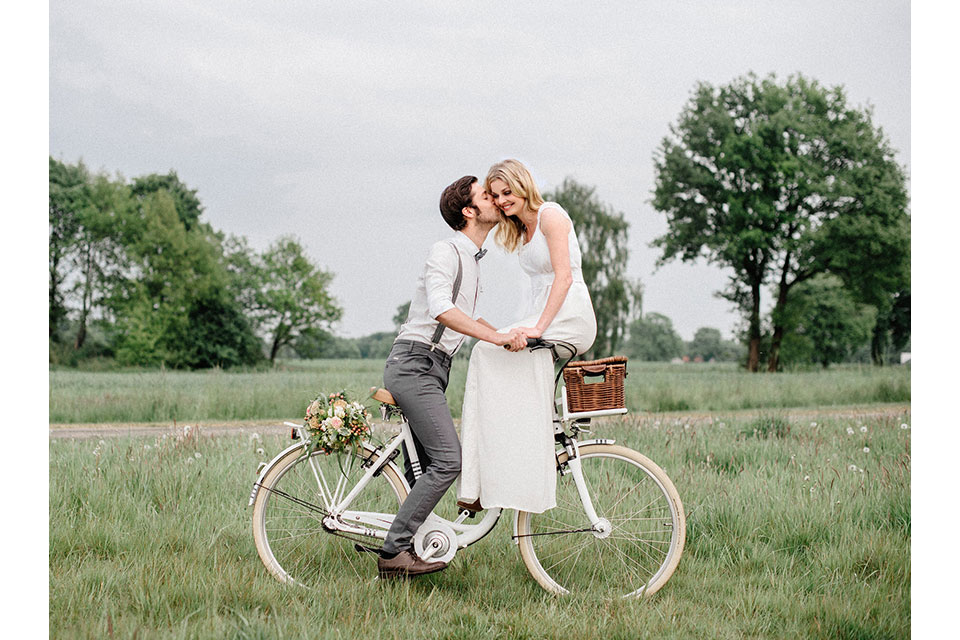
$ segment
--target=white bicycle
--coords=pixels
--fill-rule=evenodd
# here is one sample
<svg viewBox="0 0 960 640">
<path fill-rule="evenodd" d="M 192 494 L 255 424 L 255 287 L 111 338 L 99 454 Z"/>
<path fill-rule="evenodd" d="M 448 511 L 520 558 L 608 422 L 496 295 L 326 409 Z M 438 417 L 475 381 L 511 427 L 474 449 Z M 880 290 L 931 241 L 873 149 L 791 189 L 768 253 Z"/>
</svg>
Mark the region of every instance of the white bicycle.
<svg viewBox="0 0 960 640">
<path fill-rule="evenodd" d="M 585 593 L 626 597 L 650 596 L 661 588 L 676 570 L 685 542 L 685 518 L 679 494 L 663 470 L 644 455 L 607 439 L 578 439 L 592 417 L 626 413 L 626 408 L 569 413 L 563 387 L 556 402 L 554 423 L 558 479 L 556 507 L 542 514 L 515 512 L 512 537 L 528 570 L 542 587 L 556 594 Z M 364 552 L 378 552 L 397 510 L 411 488 L 396 461 L 404 443 L 416 478 L 421 475 L 410 428 L 387 390 L 373 390 L 372 397 L 380 402 L 383 420 L 400 417 L 400 432 L 381 447 L 368 442 L 352 454 L 328 455 L 311 450 L 308 435 L 302 426 L 288 423 L 297 442 L 278 454 L 270 463 L 262 464 L 248 503 L 253 506 L 253 533 L 258 554 L 271 574 L 281 581 L 309 587 L 349 567 L 360 577 L 369 576 L 374 567 Z M 478 523 L 474 512 L 447 508 L 451 517 L 441 517 L 436 508 L 414 535 L 414 549 L 422 559 L 450 562 L 458 551 L 484 538 L 501 518 L 501 508 L 486 510 Z M 556 345 L 537 339 L 532 347 L 555 349 Z"/>
</svg>

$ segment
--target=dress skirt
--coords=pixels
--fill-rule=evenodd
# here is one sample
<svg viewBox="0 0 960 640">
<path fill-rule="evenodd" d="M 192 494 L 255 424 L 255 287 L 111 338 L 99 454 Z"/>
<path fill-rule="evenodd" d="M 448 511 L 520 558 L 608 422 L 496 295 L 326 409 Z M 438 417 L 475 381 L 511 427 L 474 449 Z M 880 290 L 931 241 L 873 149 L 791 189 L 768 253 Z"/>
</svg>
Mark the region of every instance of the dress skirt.
<svg viewBox="0 0 960 640">
<path fill-rule="evenodd" d="M 467 501 L 478 498 L 485 509 L 500 507 L 540 513 L 556 506 L 556 465 L 553 426 L 554 382 L 554 364 L 550 350 L 512 352 L 486 342 L 478 342 L 473 349 L 468 368 L 461 422 L 462 470 L 458 485 L 458 497 Z M 571 343 L 580 354 L 589 349 L 595 339 L 596 323 L 589 295 L 583 282 L 574 282 L 559 312 L 542 337 L 547 340 L 560 340 Z M 542 309 L 549 294 L 549 287 L 534 296 L 535 306 Z M 538 312 L 513 326 L 532 326 L 540 319 Z"/>
</svg>

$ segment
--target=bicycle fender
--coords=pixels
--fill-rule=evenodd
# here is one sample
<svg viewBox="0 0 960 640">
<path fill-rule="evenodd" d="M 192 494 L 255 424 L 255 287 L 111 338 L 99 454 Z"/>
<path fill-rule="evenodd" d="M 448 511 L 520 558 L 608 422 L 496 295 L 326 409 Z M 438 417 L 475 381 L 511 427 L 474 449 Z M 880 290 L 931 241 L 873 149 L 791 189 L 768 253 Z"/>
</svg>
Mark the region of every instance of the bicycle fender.
<svg viewBox="0 0 960 640">
<path fill-rule="evenodd" d="M 254 484 L 249 497 L 248 506 L 253 506 L 256 497 L 258 493 L 262 481 L 266 475 L 280 459 L 289 454 L 292 450 L 304 447 L 304 443 L 300 442 L 289 446 L 276 455 L 271 461 L 262 467 Z"/>
<path fill-rule="evenodd" d="M 596 439 L 592 439 L 583 441 L 578 441 L 578 447 L 582 447 L 590 445 L 600 444 L 607 445 L 611 445 L 615 444 L 616 440 L 612 439 L 607 439 L 600 438 Z"/>
<path fill-rule="evenodd" d="M 577 443 L 578 448 L 590 445 L 602 444 L 607 445 L 615 444 L 615 439 L 607 439 L 599 438 L 595 439 L 587 440 Z M 514 512 L 512 541 L 515 545 L 519 545 L 519 533 L 518 524 L 520 511 L 516 510 Z M 562 451 L 557 451 L 558 459 L 560 455 L 566 456 L 566 452 Z"/>
</svg>

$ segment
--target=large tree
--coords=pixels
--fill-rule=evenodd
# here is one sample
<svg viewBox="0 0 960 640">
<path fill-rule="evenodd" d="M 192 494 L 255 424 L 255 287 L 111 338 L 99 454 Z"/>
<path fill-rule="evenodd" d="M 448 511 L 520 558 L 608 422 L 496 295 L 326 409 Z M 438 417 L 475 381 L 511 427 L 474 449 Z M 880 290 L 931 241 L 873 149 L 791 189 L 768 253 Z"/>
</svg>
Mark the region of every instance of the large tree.
<svg viewBox="0 0 960 640">
<path fill-rule="evenodd" d="M 667 216 L 668 232 L 653 242 L 663 250 L 661 263 L 676 258 L 691 262 L 701 257 L 733 271 L 723 296 L 738 305 L 746 317 L 749 349 L 747 369 L 758 371 L 761 339 L 761 296 L 765 283 L 774 285 L 775 299 L 768 370 L 776 370 L 785 329 L 782 318 L 793 286 L 829 271 L 863 292 L 864 300 L 901 285 L 909 254 L 909 223 L 904 175 L 883 132 L 872 124 L 872 110 L 849 107 L 842 87 L 825 88 L 799 74 L 780 84 L 773 75 L 760 80 L 752 74 L 717 88 L 701 82 L 658 151 L 653 206 Z"/>
<path fill-rule="evenodd" d="M 274 361 L 281 347 L 293 344 L 301 332 L 311 329 L 329 329 L 332 324 L 341 317 L 342 311 L 328 290 L 334 275 L 314 265 L 297 239 L 287 236 L 279 239 L 261 255 L 250 261 L 255 274 L 251 281 L 256 287 L 253 296 L 255 317 L 260 327 L 268 336 L 270 362 Z"/>
<path fill-rule="evenodd" d="M 595 188 L 585 186 L 568 177 L 557 190 L 545 194 L 545 199 L 557 202 L 570 214 L 578 237 L 582 255 L 582 269 L 585 282 L 590 293 L 597 321 L 597 335 L 590 353 L 600 356 L 611 355 L 622 343 L 630 317 L 640 310 L 643 289 L 639 281 L 629 279 L 626 275 L 628 256 L 627 242 L 629 225 L 623 214 L 600 202 L 595 193 Z"/>
<path fill-rule="evenodd" d="M 116 356 L 123 363 L 145 365 L 165 364 L 174 367 L 202 368 L 251 364 L 262 358 L 261 344 L 232 287 L 220 236 L 205 223 L 195 218 L 188 228 L 177 206 L 178 197 L 161 187 L 153 191 L 142 192 L 138 199 L 138 214 L 136 223 L 126 235 L 128 253 L 133 259 L 135 276 L 125 283 L 124 295 L 114 299 L 119 331 Z"/>
</svg>

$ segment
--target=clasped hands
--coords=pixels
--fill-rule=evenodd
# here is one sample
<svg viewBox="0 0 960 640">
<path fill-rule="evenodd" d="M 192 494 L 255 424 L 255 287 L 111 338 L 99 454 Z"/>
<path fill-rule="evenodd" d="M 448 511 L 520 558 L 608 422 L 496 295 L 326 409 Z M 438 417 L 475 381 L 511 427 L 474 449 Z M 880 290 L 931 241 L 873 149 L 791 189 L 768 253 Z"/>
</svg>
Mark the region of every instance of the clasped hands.
<svg viewBox="0 0 960 640">
<path fill-rule="evenodd" d="M 505 348 L 512 352 L 520 351 L 526 348 L 528 338 L 539 338 L 543 333 L 538 329 L 534 327 L 517 327 L 509 331 L 505 336 L 506 339 L 503 344 Z"/>
</svg>

